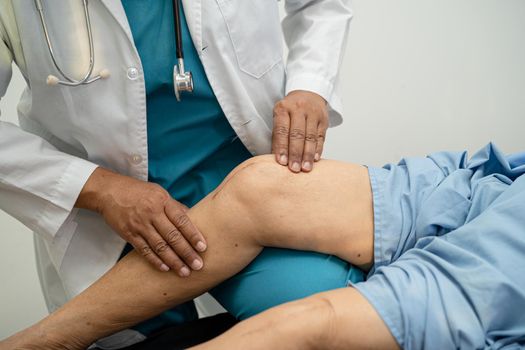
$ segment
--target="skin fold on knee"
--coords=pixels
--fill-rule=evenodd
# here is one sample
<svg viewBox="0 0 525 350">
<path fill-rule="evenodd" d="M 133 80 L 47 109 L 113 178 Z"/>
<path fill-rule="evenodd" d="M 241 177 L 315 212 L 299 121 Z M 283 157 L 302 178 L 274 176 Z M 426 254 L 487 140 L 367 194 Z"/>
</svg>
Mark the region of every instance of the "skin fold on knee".
<svg viewBox="0 0 525 350">
<path fill-rule="evenodd" d="M 275 211 L 279 197 L 278 186 L 285 186 L 286 181 L 290 181 L 292 177 L 297 175 L 291 174 L 287 168 L 276 163 L 273 156 L 267 155 L 252 158 L 244 162 L 234 169 L 217 189 L 209 195 L 214 206 L 228 205 L 232 208 L 227 215 L 237 217 L 242 216 L 250 221 L 250 230 L 243 233 L 252 235 L 258 245 L 263 246 L 265 242 L 261 242 L 259 233 L 264 229 L 264 225 Z M 274 218 L 274 220 L 281 219 L 285 216 L 285 212 L 280 218 Z"/>
</svg>

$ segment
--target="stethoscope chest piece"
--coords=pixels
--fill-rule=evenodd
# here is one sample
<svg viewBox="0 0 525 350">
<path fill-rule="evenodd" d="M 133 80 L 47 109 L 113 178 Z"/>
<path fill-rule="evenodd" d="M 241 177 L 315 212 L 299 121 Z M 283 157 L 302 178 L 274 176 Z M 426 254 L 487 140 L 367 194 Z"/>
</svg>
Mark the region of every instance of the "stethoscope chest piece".
<svg viewBox="0 0 525 350">
<path fill-rule="evenodd" d="M 176 45 L 176 49 L 177 63 L 174 67 L 173 71 L 174 89 L 175 94 L 177 101 L 181 102 L 181 92 L 187 92 L 192 93 L 194 88 L 193 78 L 191 72 L 186 72 L 184 65 L 184 59 L 182 39 L 181 20 L 179 4 L 179 0 L 173 0 L 174 23 L 175 29 Z"/>
<path fill-rule="evenodd" d="M 194 86 L 192 74 L 191 72 L 185 72 L 184 66 L 183 59 L 179 59 L 178 64 L 174 66 L 173 75 L 174 86 L 174 90 L 177 101 L 181 102 L 181 92 L 193 92 Z"/>
</svg>

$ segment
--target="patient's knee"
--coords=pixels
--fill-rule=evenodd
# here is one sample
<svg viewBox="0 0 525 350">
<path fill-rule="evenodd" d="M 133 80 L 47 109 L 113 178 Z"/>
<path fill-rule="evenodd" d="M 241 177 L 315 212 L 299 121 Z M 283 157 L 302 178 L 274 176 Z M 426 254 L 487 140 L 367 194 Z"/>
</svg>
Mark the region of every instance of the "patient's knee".
<svg viewBox="0 0 525 350">
<path fill-rule="evenodd" d="M 290 181 L 293 174 L 285 167 L 278 164 L 273 155 L 265 155 L 251 158 L 241 164 L 232 171 L 215 192 L 212 199 L 216 199 L 225 196 L 239 204 L 245 206 L 251 210 L 257 210 L 261 214 L 259 209 L 264 206 L 268 206 L 269 202 L 278 199 L 280 193 L 284 193 L 279 190 L 286 186 L 286 182 Z"/>
</svg>

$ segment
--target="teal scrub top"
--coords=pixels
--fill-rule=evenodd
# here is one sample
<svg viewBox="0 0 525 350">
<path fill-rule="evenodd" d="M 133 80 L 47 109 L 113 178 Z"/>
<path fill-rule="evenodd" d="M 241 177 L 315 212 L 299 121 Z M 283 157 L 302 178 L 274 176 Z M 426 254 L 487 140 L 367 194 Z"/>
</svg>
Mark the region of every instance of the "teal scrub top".
<svg viewBox="0 0 525 350">
<path fill-rule="evenodd" d="M 173 75 L 173 68 L 177 61 L 176 56 L 173 9 L 172 0 L 122 0 L 127 17 L 142 64 L 146 88 L 148 152 L 149 161 L 148 168 L 149 181 L 159 184 L 169 192 L 173 198 L 191 207 L 219 185 L 226 175 L 237 165 L 251 156 L 236 135 L 225 116 L 212 90 L 191 38 L 184 15 L 181 13 L 183 46 L 186 70 L 192 71 L 195 86 L 193 93 L 183 93 L 181 102 L 177 101 L 174 94 Z M 167 312 L 156 318 L 139 325 L 135 329 L 147 335 L 166 326 L 180 323 L 195 319 L 197 315 L 193 303 L 188 303 Z M 131 250 L 129 244 L 124 253 Z"/>
</svg>

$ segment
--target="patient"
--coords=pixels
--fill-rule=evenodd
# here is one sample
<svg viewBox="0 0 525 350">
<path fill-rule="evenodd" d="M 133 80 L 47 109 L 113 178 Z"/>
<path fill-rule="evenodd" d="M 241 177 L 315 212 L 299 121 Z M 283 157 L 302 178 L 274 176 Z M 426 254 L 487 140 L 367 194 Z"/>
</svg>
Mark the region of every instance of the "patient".
<svg viewBox="0 0 525 350">
<path fill-rule="evenodd" d="M 491 348 L 525 345 L 525 270 L 525 176 L 525 153 L 505 158 L 493 145 L 488 145 L 468 161 L 464 153 L 439 153 L 423 158 L 410 158 L 380 169 L 324 160 L 310 173 L 292 174 L 268 156 L 257 157 L 244 163 L 234 170 L 218 188 L 187 213 L 207 238 L 209 248 L 204 255 L 205 267 L 188 278 L 157 271 L 133 251 L 96 283 L 56 312 L 32 327 L 0 343 L 0 349 L 83 349 L 98 339 L 135 324 L 201 294 L 239 272 L 257 256 L 264 247 L 279 247 L 320 252 L 336 256 L 369 272 L 368 280 L 348 287 L 344 281 L 339 288 L 275 307 L 243 322 L 211 342 L 201 345 L 198 349 L 261 349 L 276 348 L 303 349 L 404 348 L 408 349 Z M 244 303 L 251 303 L 250 296 L 243 296 Z"/>
</svg>

